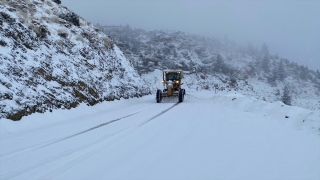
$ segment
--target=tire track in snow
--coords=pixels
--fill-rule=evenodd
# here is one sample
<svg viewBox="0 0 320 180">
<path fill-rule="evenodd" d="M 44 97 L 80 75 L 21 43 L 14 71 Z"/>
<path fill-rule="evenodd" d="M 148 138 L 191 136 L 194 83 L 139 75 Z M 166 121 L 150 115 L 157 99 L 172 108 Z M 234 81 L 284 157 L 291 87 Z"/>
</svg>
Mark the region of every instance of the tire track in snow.
<svg viewBox="0 0 320 180">
<path fill-rule="evenodd" d="M 120 120 L 126 118 L 140 113 L 149 109 L 154 106 L 151 106 L 136 112 L 119 118 L 103 123 L 90 128 L 79 132 L 62 138 L 60 138 L 57 140 L 53 140 L 51 141 L 38 144 L 31 147 L 26 148 L 16 151 L 0 156 L 0 160 L 9 156 L 11 156 L 15 155 L 19 153 L 31 151 L 37 150 L 55 144 L 66 140 L 77 136 L 88 132 L 96 129 L 102 127 Z"/>
<path fill-rule="evenodd" d="M 139 126 L 141 126 L 150 121 L 162 115 L 173 108 L 179 104 L 178 102 L 174 104 L 174 105 L 167 109 L 154 116 L 146 121 L 140 124 Z"/>
<path fill-rule="evenodd" d="M 45 179 L 49 179 L 53 178 L 67 170 L 89 158 L 98 153 L 102 150 L 112 145 L 123 138 L 127 137 L 129 135 L 134 132 L 138 129 L 145 124 L 158 117 L 162 115 L 173 108 L 180 103 L 175 103 L 175 104 L 166 109 L 162 111 L 156 115 L 137 125 L 126 128 L 111 134 L 106 135 L 93 142 L 73 148 L 67 149 L 63 151 L 37 161 L 18 168 L 9 172 L 0 175 L 0 179 L 10 179 L 16 177 L 20 175 L 38 168 L 52 162 L 60 159 L 65 158 L 71 155 L 89 148 L 98 143 L 115 136 L 128 131 L 123 137 L 121 137 L 116 141 L 106 147 L 98 148 L 91 150 L 91 153 L 88 153 L 84 156 L 80 156 L 68 162 L 63 166 L 56 169 L 52 171 L 45 176 Z M 30 151 L 32 150 L 36 150 L 44 148 L 77 136 L 110 124 L 140 113 L 152 107 L 149 107 L 134 113 L 106 122 L 85 130 L 55 141 L 41 146 L 33 149 L 29 147 Z M 43 177 L 39 179 L 43 179 Z M 24 151 L 26 150 L 21 150 Z"/>
<path fill-rule="evenodd" d="M 50 156 L 37 161 L 18 168 L 4 174 L 1 174 L 0 176 L 0 180 L 4 180 L 13 178 L 18 176 L 22 174 L 30 171 L 50 163 L 69 156 L 87 148 L 104 140 L 115 136 L 121 133 L 126 131 L 133 127 L 128 127 L 130 128 L 123 129 L 118 131 L 104 136 L 92 142 L 82 145 L 64 150 Z"/>
<path fill-rule="evenodd" d="M 116 140 L 110 144 L 106 146 L 103 146 L 99 148 L 93 149 L 89 152 L 85 153 L 85 154 L 74 159 L 64 162 L 64 164 L 57 168 L 47 173 L 39 178 L 35 178 L 38 180 L 46 179 L 47 180 L 52 179 L 66 171 L 71 168 L 77 165 L 90 158 L 96 154 L 109 147 L 136 131 L 142 126 L 147 123 L 162 115 L 173 108 L 179 104 L 178 102 L 176 103 L 170 107 L 164 110 L 158 114 L 135 126 L 132 126 L 120 132 L 125 134 L 121 137 L 120 137 Z M 88 148 L 92 147 L 90 146 L 86 147 Z M 124 132 L 127 130 L 128 130 L 128 132 Z M 101 139 L 103 140 L 107 139 L 106 137 L 105 139 Z"/>
</svg>

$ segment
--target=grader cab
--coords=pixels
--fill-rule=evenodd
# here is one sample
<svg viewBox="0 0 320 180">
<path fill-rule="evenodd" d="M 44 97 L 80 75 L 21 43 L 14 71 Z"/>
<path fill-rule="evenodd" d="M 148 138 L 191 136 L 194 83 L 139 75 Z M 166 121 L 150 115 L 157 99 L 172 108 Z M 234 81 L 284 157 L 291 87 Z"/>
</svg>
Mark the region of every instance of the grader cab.
<svg viewBox="0 0 320 180">
<path fill-rule="evenodd" d="M 164 97 L 174 97 L 174 96 L 178 97 L 178 101 L 179 103 L 183 102 L 185 93 L 185 89 L 182 89 L 181 86 L 183 84 L 181 81 L 183 77 L 183 72 L 180 70 L 164 70 L 162 73 L 162 81 L 164 88 L 163 90 L 158 89 L 156 93 L 156 99 L 157 103 L 160 103 Z"/>
</svg>

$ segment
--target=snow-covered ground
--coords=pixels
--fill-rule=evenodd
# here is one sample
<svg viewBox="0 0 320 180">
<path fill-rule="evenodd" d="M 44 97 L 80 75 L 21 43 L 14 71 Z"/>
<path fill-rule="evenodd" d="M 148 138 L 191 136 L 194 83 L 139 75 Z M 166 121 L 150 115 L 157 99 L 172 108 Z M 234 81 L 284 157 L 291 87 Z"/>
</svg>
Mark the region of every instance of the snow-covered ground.
<svg viewBox="0 0 320 180">
<path fill-rule="evenodd" d="M 320 179 L 320 112 L 284 105 L 280 102 L 268 103 L 233 92 L 214 94 L 208 91 L 193 91 L 189 90 L 184 102 L 179 104 L 174 100 L 167 100 L 157 105 L 153 96 L 108 102 L 104 102 L 94 106 L 82 105 L 72 110 L 56 110 L 42 114 L 32 114 L 17 122 L 4 119 L 0 119 L 0 179 L 150 179 L 283 179 L 316 180 Z"/>
</svg>

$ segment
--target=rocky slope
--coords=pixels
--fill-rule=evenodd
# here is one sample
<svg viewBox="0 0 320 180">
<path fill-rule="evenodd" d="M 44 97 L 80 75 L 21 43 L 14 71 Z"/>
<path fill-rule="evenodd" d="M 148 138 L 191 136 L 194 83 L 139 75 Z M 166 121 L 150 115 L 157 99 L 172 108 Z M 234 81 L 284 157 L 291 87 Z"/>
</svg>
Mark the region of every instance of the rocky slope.
<svg viewBox="0 0 320 180">
<path fill-rule="evenodd" d="M 141 29 L 136 29 L 129 26 L 103 26 L 97 25 L 97 27 L 110 36 L 113 41 L 121 48 L 127 58 L 131 60 L 139 73 L 150 82 L 150 86 L 156 86 L 160 88 L 159 83 L 152 81 L 161 75 L 159 71 L 154 72 L 155 69 L 181 69 L 186 71 L 187 82 L 185 84 L 190 89 L 199 89 L 214 90 L 217 83 L 219 91 L 225 91 L 235 90 L 247 95 L 270 102 L 281 100 L 285 86 L 289 87 L 292 100 L 292 105 L 303 107 L 313 110 L 320 109 L 320 71 L 315 72 L 307 68 L 275 55 L 269 53 L 268 48 L 265 44 L 260 48 L 255 47 L 249 43 L 245 46 L 237 43 L 227 38 L 222 39 L 203 37 L 196 35 L 192 35 L 177 31 L 148 31 Z"/>
<path fill-rule="evenodd" d="M 103 33 L 89 23 L 66 8 L 50 0 L 1 0 L 0 5 L 0 117 L 15 120 L 19 120 L 24 116 L 37 112 L 51 111 L 58 108 L 70 108 L 75 107 L 80 103 L 92 105 L 105 100 L 112 100 L 122 98 L 138 97 L 150 93 L 150 90 L 133 68 L 132 64 L 126 58 L 116 45 Z"/>
</svg>

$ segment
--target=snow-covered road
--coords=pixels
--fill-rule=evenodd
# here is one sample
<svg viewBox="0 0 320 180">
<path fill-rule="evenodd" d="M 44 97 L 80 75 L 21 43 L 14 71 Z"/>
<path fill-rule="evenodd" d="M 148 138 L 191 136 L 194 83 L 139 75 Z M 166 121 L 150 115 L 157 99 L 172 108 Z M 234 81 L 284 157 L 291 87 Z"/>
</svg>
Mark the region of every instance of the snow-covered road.
<svg viewBox="0 0 320 180">
<path fill-rule="evenodd" d="M 12 122 L 1 119 L 0 154 L 0 179 L 149 179 L 280 179 L 315 179 L 320 179 L 320 138 L 318 128 L 319 121 L 313 122 L 319 117 L 319 112 L 313 112 L 299 108 L 283 106 L 279 103 L 267 103 L 242 96 L 238 94 L 215 95 L 209 92 L 191 93 L 186 97 L 185 102 L 178 104 L 174 101 L 169 101 L 157 104 L 152 96 L 134 99 L 103 103 L 93 107 L 81 106 L 70 111 L 58 111 L 51 113 L 30 115 L 19 122 Z"/>
</svg>

